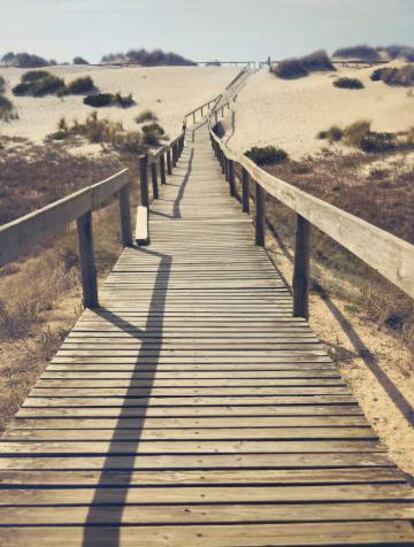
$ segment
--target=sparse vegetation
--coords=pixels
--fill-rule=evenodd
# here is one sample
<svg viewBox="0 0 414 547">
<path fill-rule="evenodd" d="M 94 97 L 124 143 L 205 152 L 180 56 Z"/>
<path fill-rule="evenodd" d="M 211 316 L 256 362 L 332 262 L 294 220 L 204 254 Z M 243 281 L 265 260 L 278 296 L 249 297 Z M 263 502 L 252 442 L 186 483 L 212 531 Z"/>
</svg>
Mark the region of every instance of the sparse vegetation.
<svg viewBox="0 0 414 547">
<path fill-rule="evenodd" d="M 96 108 L 115 106 L 126 108 L 130 107 L 136 104 L 133 99 L 131 94 L 127 96 L 123 96 L 118 93 L 114 95 L 109 93 L 99 93 L 94 95 L 89 95 L 84 98 L 83 102 L 87 105 Z"/>
<path fill-rule="evenodd" d="M 142 127 L 143 137 L 143 141 L 145 145 L 152 146 L 156 146 L 160 145 L 160 141 L 166 138 L 165 131 L 158 123 L 154 122 L 153 123 L 146 125 Z"/>
<path fill-rule="evenodd" d="M 118 62 L 125 62 L 136 63 L 143 66 L 162 66 L 166 65 L 177 66 L 193 66 L 197 65 L 193 61 L 189 60 L 182 56 L 174 53 L 166 53 L 159 49 L 148 51 L 144 49 L 138 50 L 131 50 L 125 53 L 110 54 L 103 56 L 101 62 L 105 63 Z"/>
<path fill-rule="evenodd" d="M 375 61 L 380 60 L 380 55 L 376 49 L 367 45 L 356 45 L 356 46 L 340 48 L 333 52 L 333 57 L 337 57 L 351 59 L 360 59 L 370 61 Z"/>
<path fill-rule="evenodd" d="M 414 61 L 414 48 L 410 46 L 394 45 L 393 45 L 377 49 L 384 51 L 391 59 L 402 58 L 410 62 Z"/>
<path fill-rule="evenodd" d="M 18 116 L 13 104 L 8 98 L 0 94 L 0 120 L 7 122 L 17 119 L 18 119 Z"/>
<path fill-rule="evenodd" d="M 318 139 L 327 139 L 331 145 L 335 142 L 339 142 L 342 138 L 343 136 L 343 130 L 339 127 L 335 125 L 328 129 L 329 130 L 319 132 L 317 136 Z"/>
<path fill-rule="evenodd" d="M 81 77 L 74 80 L 68 84 L 66 88 L 64 93 L 68 95 L 74 94 L 75 95 L 91 94 L 97 91 L 97 89 L 90 75 L 85 77 Z"/>
<path fill-rule="evenodd" d="M 64 80 L 53 75 L 45 71 L 34 71 L 23 75 L 21 83 L 15 86 L 12 91 L 15 96 L 23 96 L 42 97 L 46 95 L 54 94 L 55 95 L 64 93 L 65 89 L 65 85 Z"/>
<path fill-rule="evenodd" d="M 409 87 L 414 85 L 414 65 L 408 64 L 398 68 L 385 67 L 375 70 L 371 75 L 371 81 L 382 81 L 388 85 Z"/>
<path fill-rule="evenodd" d="M 300 58 L 286 59 L 271 67 L 270 71 L 282 79 L 294 79 L 307 76 L 310 72 L 319 71 L 334 71 L 335 69 L 330 60 L 326 52 L 322 50 L 320 50 Z"/>
<path fill-rule="evenodd" d="M 317 138 L 322 139 L 327 139 L 330 143 L 342 141 L 346 145 L 357 148 L 368 153 L 385 153 L 398 147 L 405 148 L 410 144 L 410 130 L 405 136 L 405 140 L 403 135 L 396 136 L 396 134 L 387 132 L 377 132 L 371 130 L 371 122 L 367 120 L 360 120 L 342 129 L 337 126 L 333 126 L 326 131 L 322 131 L 318 133 Z"/>
<path fill-rule="evenodd" d="M 157 115 L 152 111 L 148 109 L 149 110 L 145 110 L 138 115 L 135 119 L 135 121 L 139 124 L 149 121 L 157 121 L 158 119 Z"/>
<path fill-rule="evenodd" d="M 333 85 L 338 88 L 351 89 L 362 89 L 365 87 L 364 86 L 360 79 L 354 78 L 343 77 L 338 79 L 333 82 Z"/>
<path fill-rule="evenodd" d="M 245 152 L 245 155 L 255 163 L 260 166 L 265 165 L 273 165 L 281 163 L 288 159 L 288 154 L 281 148 L 270 145 L 265 147 L 253 147 L 249 150 Z"/>
</svg>

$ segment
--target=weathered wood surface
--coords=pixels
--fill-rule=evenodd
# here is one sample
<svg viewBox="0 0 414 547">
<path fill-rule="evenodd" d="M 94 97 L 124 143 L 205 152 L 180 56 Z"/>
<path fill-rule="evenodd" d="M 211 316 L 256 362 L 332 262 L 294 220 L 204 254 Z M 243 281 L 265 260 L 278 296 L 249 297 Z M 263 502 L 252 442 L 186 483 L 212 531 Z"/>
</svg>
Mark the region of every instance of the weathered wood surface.
<svg viewBox="0 0 414 547">
<path fill-rule="evenodd" d="M 144 248 L 126 248 L 100 292 L 100 308 L 85 311 L 29 395 L 0 442 L 0 546 L 169 546 L 368 545 L 414 545 L 414 534 L 409 520 L 414 518 L 413 491 L 366 420 L 351 391 L 304 319 L 292 317 L 292 297 L 262 248 L 255 246 L 253 226 L 230 193 L 209 146 L 207 130 L 197 132 L 194 145 L 187 145 L 175 171 L 160 188 L 160 199 L 151 204 L 151 246 Z"/>
<path fill-rule="evenodd" d="M 410 296 L 414 298 L 414 246 L 407 242 L 353 215 L 307 193 L 290 184 L 267 173 L 245 156 L 231 150 L 216 136 L 211 132 L 212 137 L 221 151 L 228 160 L 232 160 L 246 170 L 252 180 L 259 184 L 262 189 L 288 207 L 350 251 Z"/>
</svg>

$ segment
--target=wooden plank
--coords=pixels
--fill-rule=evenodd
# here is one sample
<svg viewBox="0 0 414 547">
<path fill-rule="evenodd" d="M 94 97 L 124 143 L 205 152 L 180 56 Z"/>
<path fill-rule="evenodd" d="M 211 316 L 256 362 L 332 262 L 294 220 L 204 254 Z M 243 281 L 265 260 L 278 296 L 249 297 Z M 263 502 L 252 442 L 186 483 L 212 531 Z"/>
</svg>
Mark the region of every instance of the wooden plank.
<svg viewBox="0 0 414 547">
<path fill-rule="evenodd" d="M 411 525 L 400 520 L 391 520 L 386 522 L 370 521 L 330 523 L 315 523 L 296 524 L 293 532 L 291 524 L 271 524 L 249 525 L 243 524 L 227 525 L 211 525 L 200 529 L 199 525 L 187 526 L 177 525 L 161 526 L 117 527 L 100 526 L 93 529 L 93 533 L 86 533 L 88 545 L 96 546 L 108 544 L 115 544 L 120 547 L 158 547 L 162 545 L 170 547 L 180 547 L 187 545 L 198 547 L 251 547 L 267 547 L 275 544 L 276 537 L 279 545 L 290 546 L 307 545 L 338 545 L 338 538 L 341 545 L 413 545 L 414 537 Z M 47 545 L 54 546 L 58 543 L 70 547 L 79 547 L 85 540 L 85 531 L 83 527 L 63 527 L 48 528 L 23 527 L 9 527 L 1 530 L 1 536 L 6 545 L 13 545 L 13 547 L 27 547 L 28 541 L 34 546 Z"/>
<path fill-rule="evenodd" d="M 136 231 L 135 238 L 138 245 L 145 246 L 149 244 L 148 218 L 148 208 L 144 206 L 138 206 L 137 210 L 136 225 Z"/>
</svg>

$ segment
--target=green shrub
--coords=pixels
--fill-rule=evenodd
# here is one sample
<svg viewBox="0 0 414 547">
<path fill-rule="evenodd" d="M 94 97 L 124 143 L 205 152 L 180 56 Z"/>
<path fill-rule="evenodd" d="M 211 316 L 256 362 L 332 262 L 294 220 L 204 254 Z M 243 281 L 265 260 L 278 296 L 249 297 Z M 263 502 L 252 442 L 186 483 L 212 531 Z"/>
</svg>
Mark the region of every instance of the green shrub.
<svg viewBox="0 0 414 547">
<path fill-rule="evenodd" d="M 409 87 L 414 85 L 414 65 L 408 64 L 399 68 L 395 68 L 385 67 L 375 70 L 371 75 L 371 81 L 382 81 L 388 85 L 401 86 Z"/>
<path fill-rule="evenodd" d="M 41 97 L 50 94 L 59 94 L 65 91 L 65 84 L 63 80 L 44 71 L 34 71 L 31 73 L 26 73 L 22 78 L 22 82 L 14 87 L 12 91 L 14 95 L 19 96 L 28 95 L 26 96 Z"/>
<path fill-rule="evenodd" d="M 74 80 L 67 85 L 65 92 L 65 94 L 72 95 L 90 94 L 95 92 L 96 88 L 92 79 L 89 75 L 85 77 L 81 77 Z"/>
<path fill-rule="evenodd" d="M 245 155 L 255 163 L 258 165 L 274 165 L 283 162 L 288 159 L 288 154 L 281 148 L 270 145 L 265 147 L 253 147 L 249 150 L 245 152 Z"/>
<path fill-rule="evenodd" d="M 363 140 L 370 132 L 371 128 L 371 122 L 367 120 L 360 120 L 348 126 L 344 130 L 343 139 L 345 144 L 359 148 L 360 148 Z"/>
<path fill-rule="evenodd" d="M 361 142 L 360 148 L 364 151 L 368 153 L 381 153 L 389 151 L 394 149 L 396 145 L 395 140 L 395 135 L 391 133 L 385 132 L 371 132 L 364 136 Z"/>
<path fill-rule="evenodd" d="M 160 144 L 160 140 L 165 138 L 165 131 L 158 123 L 154 122 L 153 123 L 146 125 L 142 127 L 143 135 L 143 140 L 144 144 L 151 146 L 156 146 Z"/>
<path fill-rule="evenodd" d="M 149 121 L 156 121 L 159 119 L 158 118 L 154 112 L 148 109 L 139 114 L 134 120 L 138 123 L 143 123 Z"/>
<path fill-rule="evenodd" d="M 0 120 L 8 122 L 15 119 L 18 119 L 18 116 L 16 111 L 15 111 L 13 103 L 6 97 L 2 95 L 0 95 Z"/>
<path fill-rule="evenodd" d="M 89 62 L 83 58 L 79 56 L 75 56 L 77 57 L 74 57 L 73 62 L 74 65 L 89 65 Z"/>
<path fill-rule="evenodd" d="M 338 88 L 351 89 L 362 89 L 365 87 L 364 86 L 360 79 L 354 78 L 343 77 L 338 79 L 333 82 L 333 85 Z"/>
<path fill-rule="evenodd" d="M 319 50 L 300 58 L 287 59 L 280 62 L 275 66 L 270 68 L 270 71 L 279 77 L 285 79 L 294 79 L 306 76 L 311 72 L 316 71 L 334 71 L 335 69 L 330 60 L 326 52 L 322 50 Z"/>
<path fill-rule="evenodd" d="M 327 139 L 330 143 L 331 144 L 334 142 L 339 142 L 343 137 L 343 130 L 339 127 L 334 125 L 326 131 L 322 131 L 318 133 L 317 138 L 322 139 Z"/>
<path fill-rule="evenodd" d="M 21 82 L 32 82 L 40 79 L 45 78 L 51 75 L 48 71 L 40 70 L 32 70 L 34 71 L 29 71 L 23 74 L 21 78 Z"/>
<path fill-rule="evenodd" d="M 365 45 L 358 45 L 355 46 L 337 49 L 333 54 L 334 57 L 369 60 L 369 61 L 380 60 L 380 56 L 378 52 L 375 48 Z"/>
<path fill-rule="evenodd" d="M 94 95 L 89 95 L 83 99 L 84 104 L 97 108 L 112 106 L 119 106 L 123 108 L 131 107 L 135 103 L 131 95 L 123 97 L 118 93 L 115 95 L 108 93 L 99 93 Z"/>
</svg>

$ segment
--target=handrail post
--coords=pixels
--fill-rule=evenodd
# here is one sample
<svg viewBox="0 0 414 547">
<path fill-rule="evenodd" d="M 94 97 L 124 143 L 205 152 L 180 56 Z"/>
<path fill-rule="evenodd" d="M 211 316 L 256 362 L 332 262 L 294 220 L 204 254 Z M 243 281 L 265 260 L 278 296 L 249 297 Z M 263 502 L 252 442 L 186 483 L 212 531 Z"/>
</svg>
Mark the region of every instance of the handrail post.
<svg viewBox="0 0 414 547">
<path fill-rule="evenodd" d="M 177 144 L 178 143 L 174 143 L 173 145 L 172 154 L 172 162 L 173 168 L 176 167 L 178 159 Z"/>
<path fill-rule="evenodd" d="M 265 243 L 265 200 L 264 191 L 260 185 L 255 181 L 255 241 L 256 245 L 264 247 Z"/>
<path fill-rule="evenodd" d="M 196 122 L 196 111 L 194 111 L 193 114 L 193 124 L 197 123 Z"/>
<path fill-rule="evenodd" d="M 249 175 L 246 169 L 242 167 L 242 211 L 248 213 L 250 212 L 249 193 Z"/>
<path fill-rule="evenodd" d="M 157 164 L 156 160 L 152 157 L 151 166 L 151 177 L 152 181 L 153 197 L 154 199 L 158 199 L 159 195 L 158 190 L 158 183 L 157 168 Z"/>
<path fill-rule="evenodd" d="M 172 164 L 171 153 L 171 149 L 172 148 L 168 147 L 167 152 L 167 171 L 168 175 L 172 175 Z"/>
<path fill-rule="evenodd" d="M 98 298 L 97 287 L 96 270 L 93 247 L 92 218 L 92 211 L 88 211 L 77 219 L 80 265 L 83 294 L 83 301 L 85 308 L 94 308 L 98 307 Z"/>
<path fill-rule="evenodd" d="M 230 194 L 233 198 L 236 194 L 235 190 L 235 186 L 234 167 L 233 160 L 228 160 L 228 178 L 230 190 Z"/>
<path fill-rule="evenodd" d="M 148 160 L 147 155 L 140 156 L 140 185 L 141 205 L 148 208 L 149 206 L 148 178 L 147 168 Z"/>
<path fill-rule="evenodd" d="M 129 183 L 120 189 L 119 194 L 120 218 L 121 224 L 121 228 L 122 242 L 124 247 L 130 247 L 133 245 L 132 236 L 131 220 L 130 209 L 130 190 Z"/>
<path fill-rule="evenodd" d="M 305 218 L 298 214 L 296 215 L 297 221 L 294 266 L 293 280 L 292 284 L 293 290 L 293 317 L 301 317 L 307 320 L 309 319 L 309 297 L 310 275 L 310 254 L 309 250 L 310 246 L 310 237 L 311 225 Z"/>
<path fill-rule="evenodd" d="M 166 177 L 165 158 L 165 153 L 163 150 L 160 156 L 160 174 L 161 184 L 166 184 Z"/>
<path fill-rule="evenodd" d="M 215 115 L 215 124 L 219 123 L 218 122 L 218 114 L 216 109 L 214 113 Z"/>
<path fill-rule="evenodd" d="M 225 174 L 225 156 L 223 150 L 221 150 L 220 153 L 220 160 L 222 173 Z"/>
</svg>

